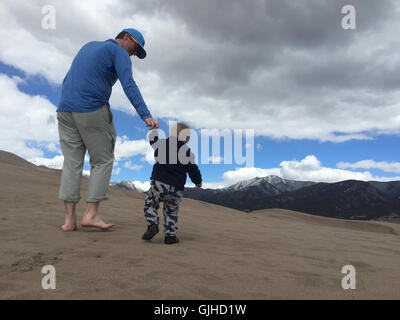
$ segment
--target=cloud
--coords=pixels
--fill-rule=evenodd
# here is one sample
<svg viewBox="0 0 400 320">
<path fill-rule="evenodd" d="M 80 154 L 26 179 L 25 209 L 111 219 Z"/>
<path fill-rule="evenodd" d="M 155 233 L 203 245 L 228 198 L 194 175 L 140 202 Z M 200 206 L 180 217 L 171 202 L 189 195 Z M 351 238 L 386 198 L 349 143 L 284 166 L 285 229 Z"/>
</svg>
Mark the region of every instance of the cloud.
<svg viewBox="0 0 400 320">
<path fill-rule="evenodd" d="M 132 59 L 134 77 L 154 117 L 180 119 L 195 128 L 253 128 L 256 134 L 277 139 L 310 139 L 340 143 L 350 140 L 369 140 L 380 134 L 400 134 L 400 84 L 397 71 L 400 66 L 399 45 L 396 39 L 396 30 L 400 28 L 399 7 L 396 1 L 353 0 L 357 16 L 357 29 L 349 31 L 341 29 L 341 9 L 347 1 L 267 0 L 244 2 L 239 0 L 203 1 L 161 0 L 111 1 L 65 1 L 45 0 L 31 1 L 0 1 L 0 60 L 30 74 L 39 74 L 55 84 L 60 84 L 80 47 L 88 41 L 112 38 L 124 27 L 133 26 L 143 31 L 148 55 L 145 60 Z M 41 8 L 48 3 L 56 8 L 56 30 L 46 30 L 41 27 Z M 118 83 L 110 100 L 113 107 L 131 114 L 135 113 Z M 173 49 L 170 43 L 180 44 Z"/>
<path fill-rule="evenodd" d="M 230 170 L 225 172 L 223 175 L 225 186 L 229 186 L 234 184 L 240 181 L 251 179 L 255 177 L 262 177 L 270 175 L 280 175 L 280 169 L 276 168 L 269 169 L 265 169 L 252 167 L 247 167 L 243 168 L 239 168 L 235 170 Z"/>
<path fill-rule="evenodd" d="M 271 175 L 275 175 L 288 180 L 307 181 L 332 183 L 347 180 L 374 181 L 391 181 L 400 180 L 400 176 L 390 177 L 373 176 L 369 171 L 359 172 L 334 168 L 324 167 L 316 156 L 312 155 L 308 155 L 303 159 L 299 161 L 298 160 L 282 161 L 279 168 L 265 168 L 245 167 L 227 171 L 223 173 L 223 181 L 219 182 L 211 182 L 203 181 L 203 188 L 217 189 L 227 187 L 239 182 L 258 177 L 265 177 Z M 133 184 L 146 192 L 150 186 L 150 182 L 146 182 L 134 181 Z M 187 181 L 186 187 L 195 187 L 192 182 Z M 398 163 L 390 163 L 395 166 L 390 168 L 398 169 Z M 376 168 L 379 163 L 371 164 L 370 168 Z M 355 163 L 353 169 L 360 168 Z M 367 162 L 360 161 L 365 167 Z M 349 164 L 343 163 L 345 167 Z"/>
<path fill-rule="evenodd" d="M 139 170 L 144 166 L 140 165 L 134 165 L 130 162 L 132 161 L 128 161 L 124 163 L 123 167 L 131 170 L 135 170 L 137 171 Z"/>
<path fill-rule="evenodd" d="M 299 161 L 295 160 L 291 161 L 284 161 L 280 163 L 280 166 L 285 170 L 290 170 L 306 172 L 317 171 L 321 169 L 321 164 L 319 160 L 313 155 L 307 155 L 303 160 Z"/>
<path fill-rule="evenodd" d="M 217 189 L 226 187 L 226 184 L 222 182 L 203 182 L 202 187 L 203 189 L 207 188 L 212 189 Z M 148 191 L 150 188 L 150 181 L 143 182 L 139 181 L 132 181 L 136 188 L 143 191 Z M 191 181 L 187 181 L 186 185 L 184 186 L 187 187 L 194 188 L 195 186 Z"/>
<path fill-rule="evenodd" d="M 207 160 L 213 164 L 221 164 L 223 162 L 223 158 L 218 156 L 212 156 L 208 158 L 209 159 Z"/>
<path fill-rule="evenodd" d="M 64 156 L 62 155 L 58 155 L 51 158 L 46 158 L 40 157 L 30 158 L 26 160 L 38 166 L 45 166 L 49 168 L 55 169 L 62 170 L 63 166 Z M 88 153 L 86 153 L 84 159 L 84 163 L 88 164 L 89 162 L 89 158 Z M 118 163 L 114 162 L 114 166 L 118 166 Z"/>
<path fill-rule="evenodd" d="M 136 187 L 140 190 L 144 191 L 148 191 L 150 188 L 150 181 L 143 182 L 139 181 L 135 181 L 137 180 L 131 182 L 136 186 L 134 187 Z"/>
<path fill-rule="evenodd" d="M 223 174 L 223 182 L 210 183 L 216 185 L 226 187 L 241 181 L 248 180 L 257 177 L 264 177 L 270 175 L 275 175 L 285 179 L 302 181 L 325 182 L 331 183 L 346 180 L 354 179 L 364 181 L 389 181 L 400 180 L 400 177 L 385 177 L 375 176 L 367 171 L 361 172 L 332 168 L 324 167 L 319 160 L 313 155 L 309 155 L 301 160 L 282 161 L 279 168 L 271 168 L 267 169 L 251 167 L 239 168 L 227 171 Z M 398 169 L 398 163 L 392 164 L 392 169 Z M 360 168 L 360 165 L 355 165 L 352 169 Z M 375 166 L 371 166 L 370 168 L 377 168 L 376 163 Z M 380 163 L 380 164 L 381 168 L 386 167 Z M 346 163 L 343 167 L 348 167 Z"/>
<path fill-rule="evenodd" d="M 385 172 L 394 173 L 400 173 L 400 162 L 387 162 L 385 161 L 381 162 L 377 162 L 373 160 L 362 160 L 354 163 L 342 162 L 337 163 L 337 167 L 339 168 L 346 169 L 346 168 L 351 169 L 379 169 Z"/>
<path fill-rule="evenodd" d="M 90 176 L 90 170 L 83 170 L 82 175 L 89 178 Z"/>
<path fill-rule="evenodd" d="M 55 169 L 62 170 L 63 166 L 64 156 L 60 155 L 59 155 L 50 159 L 48 158 L 43 158 L 39 157 L 28 159 L 30 162 L 38 166 L 45 166 L 49 168 Z"/>
<path fill-rule="evenodd" d="M 141 155 L 145 155 L 148 151 L 149 144 L 144 139 L 138 140 L 129 140 L 127 136 L 119 137 L 118 135 L 117 140 L 115 146 L 115 157 L 116 161 L 138 155 L 143 154 Z"/>
<path fill-rule="evenodd" d="M 155 163 L 154 154 L 154 149 L 149 145 L 148 145 L 145 156 L 140 159 L 141 161 L 146 162 L 151 165 L 153 165 Z"/>
<path fill-rule="evenodd" d="M 0 73 L 0 90 L 3 94 L 0 95 L 0 149 L 6 150 L 25 158 L 34 158 L 43 156 L 43 148 L 54 152 L 57 148 L 58 138 L 58 131 L 56 121 L 55 123 L 56 110 L 55 106 L 45 98 L 37 95 L 32 96 L 19 91 L 17 86 L 21 79 L 17 78 L 12 78 Z"/>
<path fill-rule="evenodd" d="M 374 180 L 374 178 L 370 172 L 356 172 L 325 167 L 322 166 L 320 161 L 313 155 L 309 155 L 300 161 L 295 160 L 289 161 L 284 161 L 280 163 L 280 173 L 282 178 L 296 180 L 320 182 L 335 182 L 352 179 L 366 181 Z M 375 178 L 378 180 L 381 178 L 377 177 Z"/>
<path fill-rule="evenodd" d="M 202 188 L 205 189 L 218 189 L 227 187 L 226 183 L 222 182 L 206 182 L 202 183 Z M 196 186 L 192 183 L 189 185 L 186 186 L 194 187 Z"/>
<path fill-rule="evenodd" d="M 56 83 L 60 83 L 63 79 L 68 68 L 72 61 L 71 56 L 65 55 L 65 50 L 61 50 L 61 41 L 48 41 L 52 38 L 43 37 L 39 37 L 40 33 L 44 34 L 45 29 L 41 29 L 41 6 L 36 2 L 31 2 L 22 4 L 20 0 L 16 1 L 5 1 L 0 4 L 0 36 L 3 40 L 0 46 L 0 60 L 5 63 L 16 67 L 24 71 L 29 75 L 40 74 L 50 81 Z M 21 39 L 22 44 L 17 45 L 15 39 Z M 46 32 L 51 35 L 51 30 Z M 58 42 L 60 47 L 56 47 Z M 11 43 L 15 45 L 6 45 Z M 38 14 L 31 14 L 36 12 Z"/>
<path fill-rule="evenodd" d="M 61 151 L 59 147 L 55 142 L 50 142 L 52 143 L 48 143 L 45 147 L 48 151 L 53 152 L 58 152 L 60 153 Z M 49 117 L 49 119 L 53 119 L 56 117 Z M 51 123 L 47 122 L 50 124 L 53 124 L 53 121 L 49 122 Z"/>
</svg>

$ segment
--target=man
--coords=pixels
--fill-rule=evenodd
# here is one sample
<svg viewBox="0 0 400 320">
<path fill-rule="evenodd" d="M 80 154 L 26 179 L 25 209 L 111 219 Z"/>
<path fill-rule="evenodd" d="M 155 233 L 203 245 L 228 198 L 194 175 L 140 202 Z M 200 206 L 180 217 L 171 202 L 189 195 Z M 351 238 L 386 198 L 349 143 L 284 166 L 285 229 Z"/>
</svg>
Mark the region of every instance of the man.
<svg viewBox="0 0 400 320">
<path fill-rule="evenodd" d="M 137 29 L 128 28 L 119 33 L 115 40 L 99 41 L 90 42 L 83 46 L 75 57 L 69 70 L 63 82 L 62 94 L 57 111 L 60 144 L 64 157 L 64 161 L 61 182 L 59 192 L 59 199 L 64 200 L 65 212 L 65 224 L 61 227 L 63 231 L 74 231 L 76 227 L 76 205 L 80 199 L 80 187 L 85 154 L 87 149 L 89 154 L 91 167 L 88 190 L 87 206 L 80 224 L 85 227 L 95 227 L 106 230 L 114 226 L 102 221 L 97 215 L 100 202 L 108 199 L 108 187 L 111 176 L 114 159 L 114 149 L 116 138 L 116 133 L 109 104 L 112 87 L 115 83 L 119 79 L 126 95 L 142 119 L 150 129 L 158 128 L 159 124 L 152 117 L 132 76 L 132 67 L 130 56 L 134 55 L 141 59 L 147 57 L 144 48 L 145 41 L 142 35 Z"/>
</svg>

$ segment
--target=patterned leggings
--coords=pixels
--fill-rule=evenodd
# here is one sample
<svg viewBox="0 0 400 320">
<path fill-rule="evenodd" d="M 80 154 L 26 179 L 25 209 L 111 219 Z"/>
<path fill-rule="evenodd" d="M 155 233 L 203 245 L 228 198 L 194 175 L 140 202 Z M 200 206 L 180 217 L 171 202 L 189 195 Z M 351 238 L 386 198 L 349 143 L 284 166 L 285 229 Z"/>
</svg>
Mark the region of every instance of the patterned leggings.
<svg viewBox="0 0 400 320">
<path fill-rule="evenodd" d="M 159 181 L 152 181 L 150 189 L 147 192 L 147 196 L 145 200 L 144 210 L 144 214 L 146 221 L 147 225 L 159 224 L 158 210 L 160 205 L 160 202 L 164 202 L 163 210 L 164 220 L 164 229 L 165 235 L 172 236 L 176 235 L 177 229 L 178 229 L 177 224 L 179 206 L 182 199 L 182 191 L 177 189 L 172 186 Z"/>
</svg>

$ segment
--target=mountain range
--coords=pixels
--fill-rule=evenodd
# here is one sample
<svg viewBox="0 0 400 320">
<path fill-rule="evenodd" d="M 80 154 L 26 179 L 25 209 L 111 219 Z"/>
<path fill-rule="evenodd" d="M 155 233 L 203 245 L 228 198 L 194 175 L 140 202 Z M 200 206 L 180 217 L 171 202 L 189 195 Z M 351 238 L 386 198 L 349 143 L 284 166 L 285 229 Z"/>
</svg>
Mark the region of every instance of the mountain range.
<svg viewBox="0 0 400 320">
<path fill-rule="evenodd" d="M 280 177 L 271 175 L 266 177 L 260 178 L 259 177 L 237 183 L 226 188 L 216 189 L 185 188 L 184 193 L 184 197 L 195 199 L 241 210 L 250 211 L 264 208 L 263 201 L 287 192 L 294 191 L 314 184 L 314 182 L 304 181 L 294 181 L 280 178 Z"/>
<path fill-rule="evenodd" d="M 277 176 L 269 176 L 261 178 L 256 178 L 238 183 L 229 187 L 220 189 L 208 189 L 186 188 L 184 192 L 184 197 L 203 201 L 249 212 L 249 211 L 272 208 L 278 208 L 294 210 L 322 216 L 349 219 L 372 219 L 400 217 L 400 181 L 382 182 L 349 180 L 333 183 L 318 183 L 306 181 L 296 181 L 284 179 Z"/>
<path fill-rule="evenodd" d="M 228 187 L 219 189 L 208 189 L 186 188 L 183 193 L 184 197 L 202 201 L 248 212 L 261 209 L 278 208 L 299 211 L 315 215 L 346 219 L 368 219 L 395 218 L 400 221 L 400 181 L 394 181 L 386 182 L 349 180 L 333 183 L 318 183 L 307 181 L 298 181 L 285 179 L 273 175 L 265 177 L 259 177 L 237 183 Z M 35 165 L 11 153 L 0 151 L 0 162 L 23 167 L 35 168 Z M 137 192 L 144 192 L 129 181 L 111 182 L 110 185 L 126 190 Z"/>
</svg>

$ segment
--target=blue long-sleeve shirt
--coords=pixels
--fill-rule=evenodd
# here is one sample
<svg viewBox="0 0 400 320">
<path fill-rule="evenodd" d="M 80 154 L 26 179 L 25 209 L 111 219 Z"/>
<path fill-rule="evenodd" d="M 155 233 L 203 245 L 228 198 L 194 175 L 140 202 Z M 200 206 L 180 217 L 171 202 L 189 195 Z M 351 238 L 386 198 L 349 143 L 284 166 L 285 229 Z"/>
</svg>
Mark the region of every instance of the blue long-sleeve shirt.
<svg viewBox="0 0 400 320">
<path fill-rule="evenodd" d="M 119 79 L 126 95 L 136 110 L 139 115 L 143 120 L 152 117 L 132 76 L 132 65 L 129 54 L 115 41 L 110 39 L 105 41 L 96 41 L 90 42 L 83 46 L 73 60 L 71 67 L 63 81 L 62 92 L 61 98 L 58 106 L 57 111 L 86 112 L 92 112 L 109 103 L 113 85 Z"/>
</svg>

